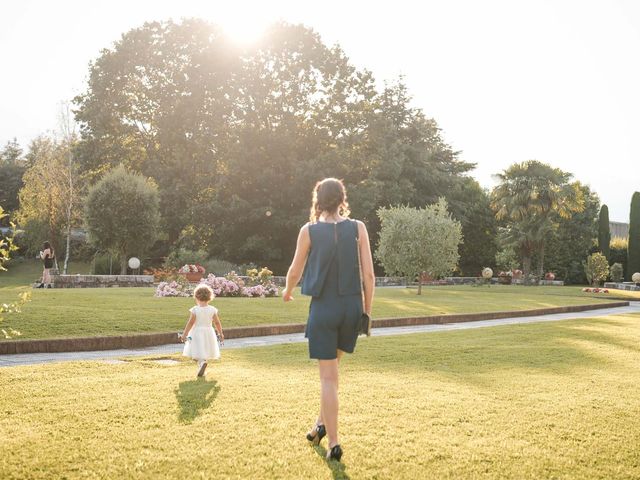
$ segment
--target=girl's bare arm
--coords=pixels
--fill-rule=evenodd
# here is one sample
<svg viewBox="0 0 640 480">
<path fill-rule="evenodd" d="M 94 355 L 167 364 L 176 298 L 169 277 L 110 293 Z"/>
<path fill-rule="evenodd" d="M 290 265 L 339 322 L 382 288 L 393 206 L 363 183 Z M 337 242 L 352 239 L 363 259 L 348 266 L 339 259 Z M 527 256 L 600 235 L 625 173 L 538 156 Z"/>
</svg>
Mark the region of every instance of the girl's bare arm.
<svg viewBox="0 0 640 480">
<path fill-rule="evenodd" d="M 213 320 L 214 326 L 220 338 L 220 340 L 224 340 L 224 336 L 222 327 L 221 322 L 217 313 L 213 316 Z"/>
<path fill-rule="evenodd" d="M 195 314 L 191 313 L 183 332 L 181 336 L 181 340 L 184 341 L 192 327 L 195 321 Z"/>
</svg>

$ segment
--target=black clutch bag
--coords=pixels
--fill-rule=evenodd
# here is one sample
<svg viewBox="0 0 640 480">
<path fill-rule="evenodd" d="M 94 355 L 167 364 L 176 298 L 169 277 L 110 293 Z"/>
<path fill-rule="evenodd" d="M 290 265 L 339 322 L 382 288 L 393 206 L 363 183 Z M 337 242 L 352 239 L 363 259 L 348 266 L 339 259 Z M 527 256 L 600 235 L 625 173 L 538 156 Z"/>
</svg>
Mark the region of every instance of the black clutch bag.
<svg viewBox="0 0 640 480">
<path fill-rule="evenodd" d="M 370 336 L 371 334 L 371 319 L 369 315 L 365 313 L 363 313 L 361 317 L 360 323 L 359 334 L 361 335 L 365 335 Z"/>
</svg>

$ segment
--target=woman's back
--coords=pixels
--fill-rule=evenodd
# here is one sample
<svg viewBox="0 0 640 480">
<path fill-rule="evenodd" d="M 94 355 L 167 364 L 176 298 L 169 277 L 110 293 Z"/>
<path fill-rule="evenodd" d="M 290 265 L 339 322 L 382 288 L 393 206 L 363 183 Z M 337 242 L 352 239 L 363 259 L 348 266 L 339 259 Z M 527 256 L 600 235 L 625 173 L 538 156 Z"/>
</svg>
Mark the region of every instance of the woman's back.
<svg viewBox="0 0 640 480">
<path fill-rule="evenodd" d="M 358 267 L 358 249 L 357 245 L 358 225 L 356 221 L 346 219 L 338 223 L 319 222 L 309 225 L 309 231 L 311 246 L 304 273 L 302 288 L 302 293 L 316 297 L 327 294 L 342 295 L 359 295 L 361 291 Z"/>
</svg>

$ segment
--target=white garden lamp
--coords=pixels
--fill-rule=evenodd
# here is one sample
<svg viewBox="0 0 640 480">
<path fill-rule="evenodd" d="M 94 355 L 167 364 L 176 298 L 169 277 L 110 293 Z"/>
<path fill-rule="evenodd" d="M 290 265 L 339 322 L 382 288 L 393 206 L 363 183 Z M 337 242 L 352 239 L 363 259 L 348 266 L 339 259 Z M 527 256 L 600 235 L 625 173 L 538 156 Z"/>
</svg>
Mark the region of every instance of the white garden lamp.
<svg viewBox="0 0 640 480">
<path fill-rule="evenodd" d="M 136 257 L 131 257 L 128 261 L 128 266 L 133 270 L 138 269 L 140 266 L 140 260 Z"/>
<path fill-rule="evenodd" d="M 491 279 L 493 276 L 493 271 L 491 268 L 487 267 L 482 270 L 482 277 L 485 279 Z"/>
<path fill-rule="evenodd" d="M 637 284 L 640 283 L 640 272 L 637 272 L 632 275 L 632 281 Z"/>
</svg>

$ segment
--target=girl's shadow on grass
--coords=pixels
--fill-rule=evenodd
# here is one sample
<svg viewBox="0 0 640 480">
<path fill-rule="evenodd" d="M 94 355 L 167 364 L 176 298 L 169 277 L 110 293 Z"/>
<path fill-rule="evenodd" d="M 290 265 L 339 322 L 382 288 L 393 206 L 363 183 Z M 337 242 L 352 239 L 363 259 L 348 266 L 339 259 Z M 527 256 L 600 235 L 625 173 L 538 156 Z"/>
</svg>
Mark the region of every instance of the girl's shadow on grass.
<svg viewBox="0 0 640 480">
<path fill-rule="evenodd" d="M 178 419 L 181 423 L 190 423 L 200 414 L 212 404 L 220 390 L 220 387 L 215 380 L 209 382 L 203 377 L 194 380 L 181 382 L 175 390 L 176 398 L 180 407 L 180 411 Z"/>
<path fill-rule="evenodd" d="M 346 472 L 346 467 L 343 463 L 332 460 L 326 460 L 327 451 L 325 448 L 319 445 L 313 447 L 316 452 L 326 463 L 329 469 L 331 470 L 334 480 L 350 480 L 350 478 Z"/>
</svg>

